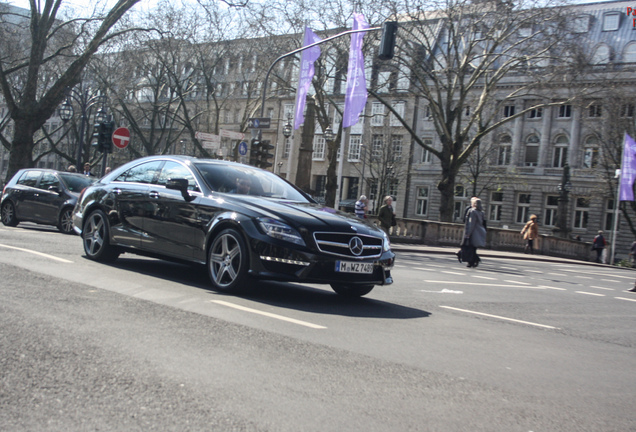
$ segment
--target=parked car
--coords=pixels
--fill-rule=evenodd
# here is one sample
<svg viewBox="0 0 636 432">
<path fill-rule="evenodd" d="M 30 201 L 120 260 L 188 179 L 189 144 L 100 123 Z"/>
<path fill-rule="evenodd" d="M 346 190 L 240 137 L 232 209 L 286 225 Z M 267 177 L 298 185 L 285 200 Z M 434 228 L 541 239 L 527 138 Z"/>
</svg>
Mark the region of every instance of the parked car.
<svg viewBox="0 0 636 432">
<path fill-rule="evenodd" d="M 82 190 L 95 182 L 95 178 L 77 174 L 54 170 L 31 168 L 33 169 L 20 169 L 4 187 L 0 203 L 1 219 L 4 225 L 13 227 L 24 221 L 34 222 L 39 224 L 54 225 L 62 232 L 68 234 L 74 233 L 72 221 L 72 211 Z"/>
<path fill-rule="evenodd" d="M 249 288 L 254 279 L 330 284 L 336 293 L 348 296 L 361 296 L 370 292 L 375 285 L 392 284 L 391 271 L 395 256 L 383 231 L 364 221 L 319 204 L 289 182 L 268 171 L 237 163 L 177 156 L 152 156 L 133 161 L 115 170 L 84 191 L 73 214 L 74 229 L 81 234 L 86 257 L 98 261 L 112 261 L 125 252 L 205 264 L 214 289 L 231 292 Z"/>
</svg>

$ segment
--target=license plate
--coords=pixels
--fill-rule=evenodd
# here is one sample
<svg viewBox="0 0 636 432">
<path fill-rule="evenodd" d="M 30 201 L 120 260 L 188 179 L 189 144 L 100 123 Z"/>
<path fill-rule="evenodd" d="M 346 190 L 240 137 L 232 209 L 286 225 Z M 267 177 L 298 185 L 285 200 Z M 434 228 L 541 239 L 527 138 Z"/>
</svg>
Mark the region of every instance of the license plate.
<svg viewBox="0 0 636 432">
<path fill-rule="evenodd" d="M 373 263 L 366 263 L 343 261 L 336 261 L 335 270 L 336 272 L 347 273 L 357 273 L 368 274 L 373 273 Z"/>
</svg>

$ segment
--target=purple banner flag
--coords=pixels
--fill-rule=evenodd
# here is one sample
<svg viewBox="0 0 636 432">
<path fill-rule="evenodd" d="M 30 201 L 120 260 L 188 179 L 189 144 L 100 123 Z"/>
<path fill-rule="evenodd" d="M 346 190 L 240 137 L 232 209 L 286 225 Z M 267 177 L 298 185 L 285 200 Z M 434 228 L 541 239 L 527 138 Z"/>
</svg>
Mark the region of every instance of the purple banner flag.
<svg viewBox="0 0 636 432">
<path fill-rule="evenodd" d="M 364 59 L 362 51 L 362 43 L 365 32 L 351 34 L 351 43 L 347 77 L 347 84 L 343 117 L 343 129 L 354 125 L 358 122 L 359 116 L 363 111 L 367 100 L 367 92 L 364 68 Z M 353 30 L 369 29 L 369 25 L 362 14 L 354 13 Z"/>
<path fill-rule="evenodd" d="M 636 178 L 636 141 L 626 133 L 625 136 L 625 141 L 622 162 L 620 180 L 620 184 L 619 201 L 634 201 L 633 186 L 634 181 Z"/>
<path fill-rule="evenodd" d="M 320 55 L 321 51 L 319 46 L 316 46 L 302 51 L 298 85 L 295 104 L 294 119 L 294 129 L 298 129 L 304 121 L 304 111 L 307 94 L 315 72 L 314 63 Z M 307 46 L 322 40 L 308 27 L 306 27 L 304 37 L 303 46 Z"/>
</svg>

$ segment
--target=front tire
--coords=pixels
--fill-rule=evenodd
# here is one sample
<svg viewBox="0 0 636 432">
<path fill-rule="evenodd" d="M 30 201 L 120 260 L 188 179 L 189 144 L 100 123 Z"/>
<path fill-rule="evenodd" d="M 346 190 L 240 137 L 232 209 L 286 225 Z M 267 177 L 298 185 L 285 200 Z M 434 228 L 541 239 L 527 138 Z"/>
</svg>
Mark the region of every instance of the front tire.
<svg viewBox="0 0 636 432">
<path fill-rule="evenodd" d="M 14 227 L 18 225 L 19 221 L 16 216 L 15 211 L 15 207 L 12 202 L 7 200 L 2 207 L 1 212 L 1 216 L 2 222 L 5 226 Z"/>
<path fill-rule="evenodd" d="M 73 227 L 73 218 L 72 220 L 73 209 L 72 207 L 68 207 L 63 209 L 59 216 L 58 227 L 59 231 L 65 234 L 71 234 L 74 232 Z"/>
<path fill-rule="evenodd" d="M 89 259 L 97 261 L 106 262 L 114 261 L 119 255 L 118 250 L 110 244 L 110 232 L 108 220 L 106 214 L 100 210 L 94 210 L 88 217 L 83 227 L 82 234 L 83 245 L 86 254 Z"/>
<path fill-rule="evenodd" d="M 332 289 L 339 295 L 350 298 L 361 297 L 369 293 L 374 289 L 374 285 L 355 285 L 335 284 L 331 284 Z"/>
<path fill-rule="evenodd" d="M 239 232 L 233 229 L 225 229 L 216 237 L 209 248 L 208 257 L 208 270 L 210 279 L 215 289 L 227 292 L 239 292 L 245 289 L 248 276 L 247 273 L 249 266 L 249 252 L 245 242 Z"/>
</svg>

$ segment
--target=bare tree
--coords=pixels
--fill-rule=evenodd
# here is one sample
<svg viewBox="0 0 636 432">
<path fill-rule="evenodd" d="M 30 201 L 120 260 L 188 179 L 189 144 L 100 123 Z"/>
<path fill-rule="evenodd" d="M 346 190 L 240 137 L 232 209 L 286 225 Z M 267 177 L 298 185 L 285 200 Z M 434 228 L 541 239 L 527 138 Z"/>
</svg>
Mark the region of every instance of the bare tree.
<svg viewBox="0 0 636 432">
<path fill-rule="evenodd" d="M 398 45 L 395 58 L 375 71 L 374 86 L 369 92 L 387 106 L 401 121 L 416 143 L 438 158 L 441 164 L 441 178 L 437 186 L 441 196 L 439 213 L 441 221 L 453 221 L 455 183 L 460 169 L 488 134 L 508 122 L 538 107 L 561 104 L 571 96 L 563 93 L 556 102 L 544 89 L 557 77 L 564 80 L 563 67 L 554 61 L 556 57 L 563 58 L 563 52 L 556 53 L 557 42 L 563 47 L 565 28 L 561 9 L 545 3 L 458 0 L 444 0 L 440 2 L 393 2 L 394 19 L 399 19 Z M 428 111 L 442 146 L 436 148 L 425 143 L 407 120 L 392 109 L 391 102 L 379 89 L 384 86 L 391 90 L 409 91 Z M 536 103 L 505 112 L 502 108 L 518 99 L 535 99 Z"/>
<path fill-rule="evenodd" d="M 41 3 L 31 0 L 30 4 L 29 35 L 25 50 L 0 57 L 0 88 L 14 125 L 14 129 L 7 176 L 9 179 L 19 168 L 33 166 L 34 133 L 50 118 L 64 98 L 66 88 L 75 86 L 81 79 L 82 73 L 90 60 L 103 44 L 130 29 L 115 29 L 117 22 L 140 0 L 120 0 L 105 14 L 97 14 L 89 18 L 60 21 L 58 17 L 63 0 L 46 0 Z"/>
</svg>

